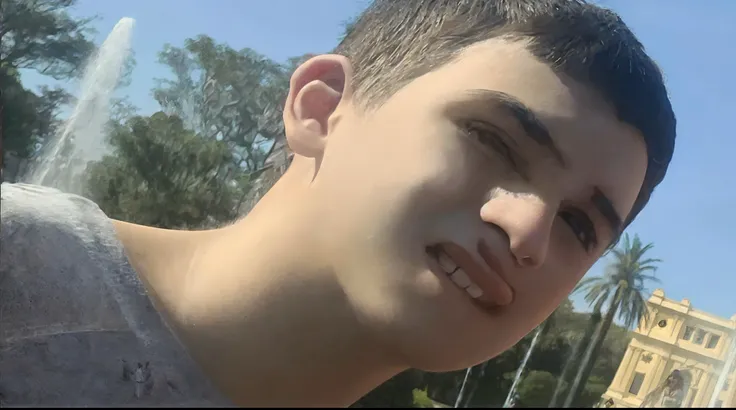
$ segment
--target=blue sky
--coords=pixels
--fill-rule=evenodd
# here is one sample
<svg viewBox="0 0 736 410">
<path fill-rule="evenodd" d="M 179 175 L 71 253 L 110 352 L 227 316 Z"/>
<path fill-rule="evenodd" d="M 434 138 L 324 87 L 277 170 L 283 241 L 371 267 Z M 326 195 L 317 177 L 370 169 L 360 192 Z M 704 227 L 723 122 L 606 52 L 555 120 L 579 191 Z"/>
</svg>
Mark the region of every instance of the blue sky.
<svg viewBox="0 0 736 410">
<path fill-rule="evenodd" d="M 690 0 L 600 0 L 602 4 L 617 11 L 638 36 L 664 71 L 678 120 L 678 140 L 674 159 L 666 180 L 656 191 L 649 205 L 628 231 L 638 233 L 644 241 L 656 243 L 652 255 L 665 260 L 658 273 L 667 296 L 676 299 L 689 298 L 696 308 L 727 317 L 736 314 L 736 269 L 730 257 L 736 254 L 736 190 L 728 175 L 734 176 L 736 141 L 728 119 L 736 113 L 736 55 L 733 51 L 733 41 L 736 37 L 736 0 L 709 0 L 701 3 Z M 166 42 L 180 47 L 186 38 L 204 33 L 235 48 L 249 47 L 278 61 L 301 54 L 326 52 L 333 48 L 342 31 L 343 22 L 361 11 L 367 4 L 366 0 L 273 0 L 269 2 L 249 0 L 129 0 L 80 0 L 73 13 L 83 16 L 100 15 L 95 25 L 99 33 L 95 42 L 100 43 L 122 16 L 136 19 L 133 42 L 137 65 L 131 86 L 123 90 L 143 113 L 153 113 L 158 107 L 149 94 L 155 79 L 168 76 L 167 70 L 156 62 L 156 55 Z M 33 73 L 24 73 L 23 79 L 26 86 L 54 83 Z M 588 274 L 602 274 L 605 260 L 601 260 Z M 574 297 L 577 308 L 585 307 L 580 297 Z"/>
</svg>

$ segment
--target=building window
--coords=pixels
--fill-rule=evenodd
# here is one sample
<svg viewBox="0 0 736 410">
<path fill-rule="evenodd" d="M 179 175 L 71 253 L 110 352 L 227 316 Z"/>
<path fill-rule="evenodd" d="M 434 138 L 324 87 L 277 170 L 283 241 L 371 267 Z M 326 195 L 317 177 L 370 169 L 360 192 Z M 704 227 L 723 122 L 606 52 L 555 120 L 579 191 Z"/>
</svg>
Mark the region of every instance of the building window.
<svg viewBox="0 0 736 410">
<path fill-rule="evenodd" d="M 706 346 L 707 349 L 714 349 L 717 345 L 719 341 L 720 337 L 719 335 L 711 335 L 708 342 Z"/>
<path fill-rule="evenodd" d="M 691 339 L 694 330 L 692 327 L 688 326 L 686 326 L 683 334 L 682 339 L 687 341 Z"/>
<path fill-rule="evenodd" d="M 635 372 L 632 382 L 628 391 L 633 395 L 637 395 L 638 394 L 643 383 L 645 377 L 645 373 Z"/>
<path fill-rule="evenodd" d="M 700 329 L 696 329 L 696 331 L 693 339 L 693 343 L 697 345 L 702 345 L 706 336 L 706 332 L 704 330 Z"/>
</svg>

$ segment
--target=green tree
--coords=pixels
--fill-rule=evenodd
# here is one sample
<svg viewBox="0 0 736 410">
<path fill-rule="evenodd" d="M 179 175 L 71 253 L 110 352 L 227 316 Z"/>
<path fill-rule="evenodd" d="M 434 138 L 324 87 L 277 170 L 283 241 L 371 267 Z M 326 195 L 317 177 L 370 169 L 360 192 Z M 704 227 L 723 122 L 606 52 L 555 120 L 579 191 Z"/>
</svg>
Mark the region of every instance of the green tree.
<svg viewBox="0 0 736 410">
<path fill-rule="evenodd" d="M 148 117 L 133 117 L 124 124 L 113 127 L 110 140 L 114 153 L 87 167 L 87 196 L 94 201 L 112 218 L 163 228 L 193 228 L 210 227 L 233 220 L 236 216 L 234 204 L 241 193 L 239 189 L 247 184 L 241 171 L 224 165 L 232 164 L 232 153 L 224 142 L 202 138 L 184 127 L 182 119 L 160 112 Z"/>
<path fill-rule="evenodd" d="M 37 139 L 38 117 L 36 110 L 38 97 L 33 93 L 22 86 L 18 72 L 3 66 L 0 73 L 0 86 L 2 90 L 0 94 L 1 102 L 0 106 L 2 117 L 0 121 L 0 125 L 2 132 L 2 140 L 3 152 L 12 151 L 18 156 L 25 158 L 29 156 Z"/>
<path fill-rule="evenodd" d="M 93 18 L 74 18 L 67 11 L 76 4 L 76 0 L 3 0 L 0 4 L 0 66 L 16 69 L 30 69 L 57 79 L 66 79 L 76 76 L 82 64 L 94 50 L 94 45 L 88 38 L 94 33 L 89 24 Z"/>
<path fill-rule="evenodd" d="M 225 44 L 219 44 L 207 35 L 186 40 L 183 48 L 166 45 L 159 55 L 159 62 L 169 67 L 173 75 L 173 79 L 158 79 L 152 94 L 165 112 L 179 115 L 187 126 L 203 137 L 225 142 L 233 153 L 233 166 L 243 170 L 249 177 L 253 190 L 242 190 L 243 194 L 236 206 L 240 213 L 245 212 L 269 189 L 285 169 L 284 160 L 289 156 L 284 139 L 282 112 L 292 72 L 313 54 L 307 54 L 289 59 L 283 64 L 277 63 L 248 48 L 236 50 Z"/>
<path fill-rule="evenodd" d="M 0 86 L 2 90 L 1 134 L 4 153 L 11 152 L 20 159 L 29 158 L 33 152 L 55 132 L 57 110 L 71 97 L 61 88 L 41 88 L 38 94 L 23 87 L 20 80 L 20 70 L 31 70 L 56 79 L 68 79 L 78 75 L 82 64 L 94 50 L 94 44 L 88 39 L 93 33 L 89 25 L 92 20 L 72 17 L 67 10 L 77 2 L 73 0 L 1 0 L 0 5 Z"/>
<path fill-rule="evenodd" d="M 180 116 L 186 125 L 205 138 L 223 141 L 232 151 L 232 167 L 243 170 L 254 183 L 247 186 L 257 188 L 252 192 L 244 188 L 236 206 L 239 212 L 248 210 L 279 176 L 270 160 L 274 151 L 284 149 L 283 137 L 282 110 L 289 87 L 290 76 L 294 69 L 310 55 L 292 58 L 284 64 L 279 64 L 248 48 L 236 50 L 225 44 L 219 44 L 205 34 L 186 40 L 183 48 L 166 45 L 159 55 L 159 62 L 169 67 L 173 75 L 173 79 L 158 79 L 152 94 L 165 112 Z"/>
<path fill-rule="evenodd" d="M 128 120 L 136 115 L 138 111 L 137 107 L 133 105 L 128 96 L 117 98 L 112 98 L 110 102 L 109 115 L 110 122 L 108 126 L 113 128 L 119 125 L 123 125 Z"/>
<path fill-rule="evenodd" d="M 19 159 L 29 158 L 36 150 L 38 146 L 49 139 L 55 132 L 59 123 L 57 115 L 61 107 L 69 101 L 69 95 L 61 88 L 40 87 L 38 95 L 24 88 L 21 83 L 19 74 L 16 70 L 5 67 L 0 70 L 0 115 L 0 133 L 2 137 L 3 154 L 11 153 Z M 16 175 L 3 175 L 7 178 L 15 179 Z"/>
<path fill-rule="evenodd" d="M 547 403 L 554 390 L 557 383 L 557 378 L 552 374 L 548 372 L 535 370 L 528 373 L 520 383 L 518 390 L 519 396 L 521 400 L 519 404 L 525 407 L 544 407 Z"/>
<path fill-rule="evenodd" d="M 288 89 L 288 68 L 269 59 L 250 49 L 235 50 L 225 44 L 219 44 L 205 34 L 186 41 L 183 49 L 167 44 L 159 54 L 159 62 L 169 67 L 175 76 L 172 80 L 160 79 L 152 94 L 165 112 L 181 117 L 185 125 L 205 138 L 223 141 L 232 149 L 235 164 L 250 173 L 257 173 L 262 170 L 275 138 L 283 135 L 282 113 L 283 105 Z"/>
<path fill-rule="evenodd" d="M 644 245 L 636 234 L 632 241 L 627 233 L 621 246 L 611 251 L 612 260 L 604 276 L 587 278 L 580 282 L 579 288 L 586 291 L 585 299 L 588 303 L 597 305 L 608 300 L 608 308 L 605 316 L 595 333 L 590 345 L 582 359 L 581 364 L 564 403 L 563 407 L 569 407 L 581 394 L 595 364 L 595 360 L 612 325 L 614 318 L 618 315 L 623 322 L 625 328 L 628 329 L 641 320 L 646 320 L 648 310 L 645 296 L 647 282 L 659 282 L 654 275 L 661 260 L 647 257 L 646 253 L 655 246 L 651 243 Z"/>
<path fill-rule="evenodd" d="M 584 332 L 580 338 L 575 342 L 572 350 L 566 361 L 557 383 L 555 390 L 548 404 L 549 409 L 558 407 L 558 402 L 569 385 L 574 369 L 580 364 L 580 353 L 585 351 L 589 345 L 595 331 L 601 320 L 601 316 L 602 301 L 599 301 L 595 306 Z M 579 284 L 577 290 L 579 290 Z"/>
</svg>

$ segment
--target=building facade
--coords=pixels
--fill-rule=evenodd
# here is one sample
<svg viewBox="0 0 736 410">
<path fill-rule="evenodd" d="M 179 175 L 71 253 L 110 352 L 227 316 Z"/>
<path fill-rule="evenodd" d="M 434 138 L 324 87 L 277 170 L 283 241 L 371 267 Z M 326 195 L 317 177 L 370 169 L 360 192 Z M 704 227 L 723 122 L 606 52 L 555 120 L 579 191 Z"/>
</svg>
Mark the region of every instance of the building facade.
<svg viewBox="0 0 736 410">
<path fill-rule="evenodd" d="M 622 361 L 612 382 L 601 401 L 602 407 L 626 408 L 641 407 L 736 407 L 736 364 L 736 314 L 729 319 L 719 317 L 694 309 L 686 298 L 680 302 L 665 298 L 664 292 L 658 288 L 647 302 L 650 310 L 648 317 L 642 320 L 635 331 Z"/>
</svg>

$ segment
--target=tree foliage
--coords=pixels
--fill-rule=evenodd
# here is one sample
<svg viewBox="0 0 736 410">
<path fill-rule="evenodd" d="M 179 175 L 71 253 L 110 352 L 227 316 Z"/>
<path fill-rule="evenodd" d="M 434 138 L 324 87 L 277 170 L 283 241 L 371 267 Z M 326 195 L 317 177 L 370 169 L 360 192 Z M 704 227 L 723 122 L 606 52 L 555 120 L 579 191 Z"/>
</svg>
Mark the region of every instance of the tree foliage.
<svg viewBox="0 0 736 410">
<path fill-rule="evenodd" d="M 241 187 L 248 184 L 235 182 L 246 177 L 228 165 L 232 160 L 232 154 L 224 142 L 202 138 L 184 127 L 183 121 L 175 116 L 160 112 L 148 117 L 133 117 L 124 124 L 113 128 L 110 140 L 114 153 L 91 165 L 88 170 L 88 195 L 112 218 L 163 228 L 190 228 L 209 227 L 236 218 L 235 202 L 241 194 Z"/>
<path fill-rule="evenodd" d="M 88 39 L 93 33 L 89 25 L 91 18 L 80 19 L 72 17 L 67 11 L 75 4 L 77 0 L 3 0 L 0 4 L 0 65 L 17 69 L 32 69 L 57 79 L 64 79 L 76 76 L 82 64 L 94 50 L 94 44 Z"/>
<path fill-rule="evenodd" d="M 587 278 L 580 282 L 577 288 L 586 292 L 585 299 L 588 303 L 599 306 L 608 301 L 608 308 L 606 314 L 596 331 L 582 359 L 581 364 L 565 401 L 564 407 L 570 407 L 580 395 L 596 363 L 596 358 L 600 355 L 603 344 L 609 331 L 612 327 L 614 318 L 618 315 L 623 322 L 626 329 L 630 328 L 642 319 L 646 319 L 648 310 L 645 297 L 647 284 L 659 281 L 654 275 L 661 260 L 645 256 L 653 247 L 652 243 L 644 245 L 636 234 L 632 240 L 627 233 L 619 247 L 611 251 L 611 259 L 604 276 Z"/>
<path fill-rule="evenodd" d="M 186 40 L 183 48 L 166 45 L 159 55 L 159 62 L 169 67 L 174 75 L 173 79 L 160 79 L 152 94 L 165 112 L 181 117 L 185 125 L 205 138 L 224 142 L 232 149 L 234 164 L 252 173 L 257 173 L 262 169 L 275 139 L 283 135 L 282 108 L 288 88 L 289 68 L 271 60 L 251 49 L 236 50 L 225 44 L 218 44 L 210 37 L 202 35 Z"/>
<path fill-rule="evenodd" d="M 601 303 L 597 303 L 591 313 L 584 330 L 580 338 L 574 342 L 571 353 L 563 366 L 562 371 L 558 379 L 556 387 L 547 407 L 554 408 L 558 407 L 560 399 L 565 399 L 562 395 L 566 393 L 572 378 L 574 375 L 574 370 L 578 368 L 580 364 L 580 356 L 588 347 L 597 327 L 601 320 Z"/>
<path fill-rule="evenodd" d="M 4 150 L 11 152 L 21 158 L 28 158 L 39 143 L 49 138 L 54 132 L 58 123 L 57 114 L 61 106 L 68 101 L 69 95 L 61 88 L 40 87 L 38 95 L 22 87 L 18 73 L 4 67 L 0 72 L 0 86 L 3 91 L 0 95 L 2 107 L 1 119 L 2 145 Z"/>
<path fill-rule="evenodd" d="M 37 93 L 25 88 L 21 83 L 20 70 L 33 70 L 56 79 L 68 79 L 77 75 L 82 64 L 93 51 L 94 46 L 88 37 L 93 33 L 89 26 L 91 19 L 73 18 L 67 10 L 75 4 L 75 0 L 1 0 L 0 5 L 0 86 L 1 92 L 0 119 L 3 154 L 11 152 L 19 158 L 29 158 L 37 148 L 54 134 L 58 123 L 57 114 L 61 107 L 70 100 L 70 95 L 60 88 L 41 87 Z"/>
<path fill-rule="evenodd" d="M 552 374 L 548 372 L 535 370 L 528 373 L 521 382 L 518 391 L 521 401 L 516 404 L 526 407 L 547 407 L 548 402 L 557 383 L 557 378 Z"/>
</svg>

